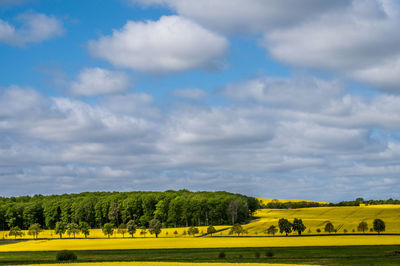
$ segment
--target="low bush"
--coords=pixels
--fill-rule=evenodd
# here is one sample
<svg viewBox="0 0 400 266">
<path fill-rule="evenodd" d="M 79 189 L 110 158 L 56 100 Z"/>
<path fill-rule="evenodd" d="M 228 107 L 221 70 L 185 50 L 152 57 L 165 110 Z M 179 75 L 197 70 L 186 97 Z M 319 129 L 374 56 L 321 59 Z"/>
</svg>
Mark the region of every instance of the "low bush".
<svg viewBox="0 0 400 266">
<path fill-rule="evenodd" d="M 255 258 L 260 258 L 260 253 L 259 252 L 255 252 Z"/>
<path fill-rule="evenodd" d="M 62 250 L 57 253 L 56 258 L 57 261 L 75 261 L 77 260 L 77 256 L 74 252 L 67 250 Z"/>
<path fill-rule="evenodd" d="M 221 259 L 226 257 L 226 254 L 224 252 L 220 252 L 218 255 L 218 258 L 222 258 Z"/>
<path fill-rule="evenodd" d="M 270 251 L 266 251 L 266 256 L 269 257 L 273 257 L 274 255 L 273 251 L 269 250 Z"/>
</svg>

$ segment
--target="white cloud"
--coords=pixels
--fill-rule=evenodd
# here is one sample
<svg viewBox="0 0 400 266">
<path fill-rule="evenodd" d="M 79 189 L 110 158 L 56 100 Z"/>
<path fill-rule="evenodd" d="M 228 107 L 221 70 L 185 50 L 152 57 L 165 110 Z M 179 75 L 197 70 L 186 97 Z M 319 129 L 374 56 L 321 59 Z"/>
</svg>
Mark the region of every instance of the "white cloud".
<svg viewBox="0 0 400 266">
<path fill-rule="evenodd" d="M 15 87 L 4 89 L 0 97 L 0 131 L 2 135 L 0 142 L 0 177 L 5 193 L 23 194 L 38 193 L 39 186 L 49 193 L 59 192 L 61 188 L 69 191 L 125 189 L 161 189 L 172 188 L 207 189 L 211 187 L 256 195 L 280 195 L 296 197 L 306 193 L 313 199 L 329 200 L 350 199 L 356 195 L 380 198 L 395 196 L 400 187 L 398 182 L 400 153 L 399 137 L 400 127 L 400 96 L 384 94 L 366 97 L 362 95 L 347 94 L 341 83 L 303 76 L 294 78 L 261 78 L 228 85 L 224 92 L 232 101 L 222 106 L 193 104 L 164 106 L 153 99 L 150 95 L 142 93 L 105 96 L 97 103 L 90 105 L 82 101 L 62 97 L 46 98 L 34 91 Z M 329 195 L 320 195 L 319 187 L 326 187 L 330 191 Z M 379 183 L 379 191 L 373 190 Z M 21 189 L 20 182 L 25 184 Z"/>
<path fill-rule="evenodd" d="M 130 0 L 134 3 L 139 3 L 145 5 L 159 4 L 168 6 L 174 10 L 179 14 L 194 20 L 210 28 L 227 33 L 251 33 L 256 34 L 271 28 L 292 25 L 308 19 L 332 8 L 340 8 L 349 4 L 350 0 L 327 1 L 311 0 L 304 0 L 300 2 L 296 0 L 282 0 L 278 1 L 272 0 L 204 0 L 200 1 L 196 0 Z"/>
<path fill-rule="evenodd" d="M 76 95 L 91 96 L 106 94 L 110 94 L 124 91 L 128 89 L 130 85 L 130 81 L 127 75 L 122 72 L 114 71 L 110 71 L 105 69 L 99 68 L 86 68 L 81 71 L 76 81 L 71 83 L 69 87 L 72 93 Z"/>
<path fill-rule="evenodd" d="M 274 58 L 290 64 L 318 69 L 323 69 L 335 72 L 356 80 L 368 83 L 381 89 L 398 91 L 400 87 L 400 81 L 396 71 L 399 67 L 400 49 L 400 35 L 398 28 L 400 21 L 400 6 L 397 2 L 390 0 L 372 0 L 366 1 L 354 0 L 351 5 L 345 12 L 333 11 L 322 15 L 318 18 L 287 28 L 278 28 L 265 33 L 263 44 Z"/>
<path fill-rule="evenodd" d="M 129 20 L 121 30 L 114 30 L 112 36 L 103 36 L 99 40 L 89 42 L 89 49 L 92 55 L 105 59 L 117 66 L 128 68 L 145 72 L 156 73 L 178 72 L 198 68 L 214 68 L 219 67 L 221 57 L 223 56 L 228 45 L 228 41 L 223 37 L 206 29 L 199 25 L 187 19 L 177 16 L 163 16 L 157 21 L 135 22 Z"/>
<path fill-rule="evenodd" d="M 14 19 L 21 25 L 18 28 L 6 21 L 0 19 L 0 42 L 2 42 L 10 45 L 23 46 L 29 43 L 35 43 L 50 39 L 59 36 L 63 34 L 65 30 L 64 30 L 62 22 L 56 18 L 52 16 L 48 16 L 44 14 L 31 12 L 27 12 L 19 15 Z"/>
</svg>

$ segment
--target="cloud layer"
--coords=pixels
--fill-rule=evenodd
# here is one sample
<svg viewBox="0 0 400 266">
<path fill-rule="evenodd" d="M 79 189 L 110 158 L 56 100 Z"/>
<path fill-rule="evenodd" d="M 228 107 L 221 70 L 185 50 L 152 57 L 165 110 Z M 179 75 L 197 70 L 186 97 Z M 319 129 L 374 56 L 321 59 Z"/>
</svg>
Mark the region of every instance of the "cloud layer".
<svg viewBox="0 0 400 266">
<path fill-rule="evenodd" d="M 400 123 L 399 113 L 400 97 L 384 94 L 369 98 L 346 93 L 341 83 L 302 76 L 295 78 L 262 78 L 228 85 L 222 93 L 233 102 L 228 106 L 194 105 L 180 105 L 166 109 L 146 94 L 117 95 L 110 97 L 99 105 L 91 106 L 83 102 L 66 98 L 47 99 L 36 92 L 16 87 L 7 89 L 0 97 L 2 119 L 0 125 L 3 136 L 0 151 L 0 174 L 6 179 L 10 194 L 20 192 L 19 182 L 27 183 L 24 189 L 26 193 L 39 193 L 38 188 L 53 192 L 61 191 L 66 188 L 70 191 L 119 189 L 126 190 L 151 188 L 158 189 L 186 187 L 192 189 L 222 189 L 260 195 L 302 197 L 325 200 L 350 199 L 357 193 L 361 196 L 380 198 L 397 197 L 400 184 L 397 179 L 400 169 L 397 165 L 400 155 L 399 135 Z M 321 186 L 332 192 L 325 196 L 320 194 Z M 288 187 L 288 191 L 275 191 L 274 187 Z"/>
<path fill-rule="evenodd" d="M 189 70 L 197 68 L 214 69 L 220 67 L 221 63 L 220 59 L 224 54 L 228 46 L 227 40 L 223 37 L 187 19 L 177 16 L 163 16 L 157 21 L 135 22 L 129 20 L 121 30 L 114 30 L 112 36 L 102 36 L 99 40 L 89 42 L 89 51 L 95 56 L 105 59 L 117 66 L 150 73 L 165 73 Z"/>
</svg>

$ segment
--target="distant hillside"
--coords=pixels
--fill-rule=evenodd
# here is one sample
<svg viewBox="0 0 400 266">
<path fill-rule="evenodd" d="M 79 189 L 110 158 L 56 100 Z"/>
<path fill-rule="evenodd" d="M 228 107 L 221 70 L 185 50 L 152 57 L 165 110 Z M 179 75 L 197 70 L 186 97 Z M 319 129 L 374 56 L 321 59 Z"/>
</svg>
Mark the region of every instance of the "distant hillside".
<svg viewBox="0 0 400 266">
<path fill-rule="evenodd" d="M 308 200 L 290 199 L 271 199 L 261 198 L 257 198 L 262 204 L 267 205 L 268 203 L 275 202 L 283 203 L 294 202 L 305 202 L 314 203 L 325 204 L 329 204 L 329 202 L 314 201 Z"/>
</svg>

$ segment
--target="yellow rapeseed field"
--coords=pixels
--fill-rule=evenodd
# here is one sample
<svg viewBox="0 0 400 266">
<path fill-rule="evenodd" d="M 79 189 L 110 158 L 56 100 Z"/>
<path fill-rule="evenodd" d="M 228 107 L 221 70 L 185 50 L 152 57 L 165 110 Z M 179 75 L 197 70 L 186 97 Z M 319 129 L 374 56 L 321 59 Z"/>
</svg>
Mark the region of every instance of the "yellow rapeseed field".
<svg viewBox="0 0 400 266">
<path fill-rule="evenodd" d="M 158 237 L 193 237 L 187 234 L 188 227 L 182 227 L 180 228 L 163 228 L 161 232 Z M 44 239 L 42 238 L 51 239 L 60 239 L 59 235 L 54 233 L 54 230 L 43 230 L 38 237 Z M 148 230 L 143 230 L 138 228 L 134 236 L 136 238 L 155 238 L 155 235 L 151 235 Z M 91 229 L 88 238 L 106 238 L 101 229 Z M 118 233 L 117 229 L 114 229 L 114 232 L 111 238 L 123 238 L 121 237 L 129 238 L 132 236 L 125 232 L 124 237 L 122 234 Z M 8 235 L 9 231 L 0 231 L 0 238 L 9 239 L 14 239 L 14 237 Z M 23 230 L 24 236 L 16 238 L 18 239 L 32 239 L 33 237 L 28 235 L 28 230 Z M 199 226 L 199 235 L 205 234 L 207 231 L 207 226 Z M 228 229 L 231 226 L 214 226 L 216 230 Z M 73 235 L 69 235 L 66 233 L 63 234 L 63 238 L 73 238 Z M 77 238 L 84 238 L 84 234 L 79 233 L 74 236 Z M 177 234 L 174 234 L 176 230 Z M 183 232 L 186 231 L 186 234 Z"/>
<path fill-rule="evenodd" d="M 328 202 L 314 201 L 310 200 L 306 200 L 290 199 L 272 199 L 260 198 L 256 198 L 264 204 L 267 204 L 274 201 L 275 202 L 283 203 L 292 202 L 314 202 L 322 204 L 328 204 Z"/>
<path fill-rule="evenodd" d="M 116 239 L 85 239 L 43 240 L 34 240 L 24 241 L 12 244 L 0 245 L 0 252 L 19 251 L 39 251 L 74 250 L 97 250 L 120 249 L 151 249 L 194 248 L 204 248 L 257 247 L 285 247 L 308 246 L 335 246 L 358 245 L 400 245 L 400 237 L 391 235 L 371 235 L 369 236 L 355 235 L 349 236 L 328 236 L 290 237 L 213 237 L 191 238 L 160 238 Z"/>
<path fill-rule="evenodd" d="M 357 233 L 357 226 L 362 220 L 368 223 L 368 229 L 373 228 L 373 220 L 377 218 L 382 219 L 386 225 L 386 229 L 385 233 L 400 233 L 400 205 L 372 205 L 368 206 L 334 207 L 320 207 L 312 208 L 290 209 L 261 209 L 257 211 L 255 215 L 259 218 L 248 224 L 243 226 L 248 232 L 248 236 L 267 236 L 265 231 L 269 226 L 274 225 L 278 228 L 278 219 L 285 218 L 292 222 L 294 218 L 301 218 L 304 224 L 307 228 L 303 234 L 326 234 L 323 229 L 329 220 L 337 230 L 337 233 Z M 219 235 L 229 235 L 229 229 L 218 234 Z M 317 229 L 321 229 L 321 233 L 317 233 Z M 291 234 L 297 234 L 295 231 Z"/>
</svg>

